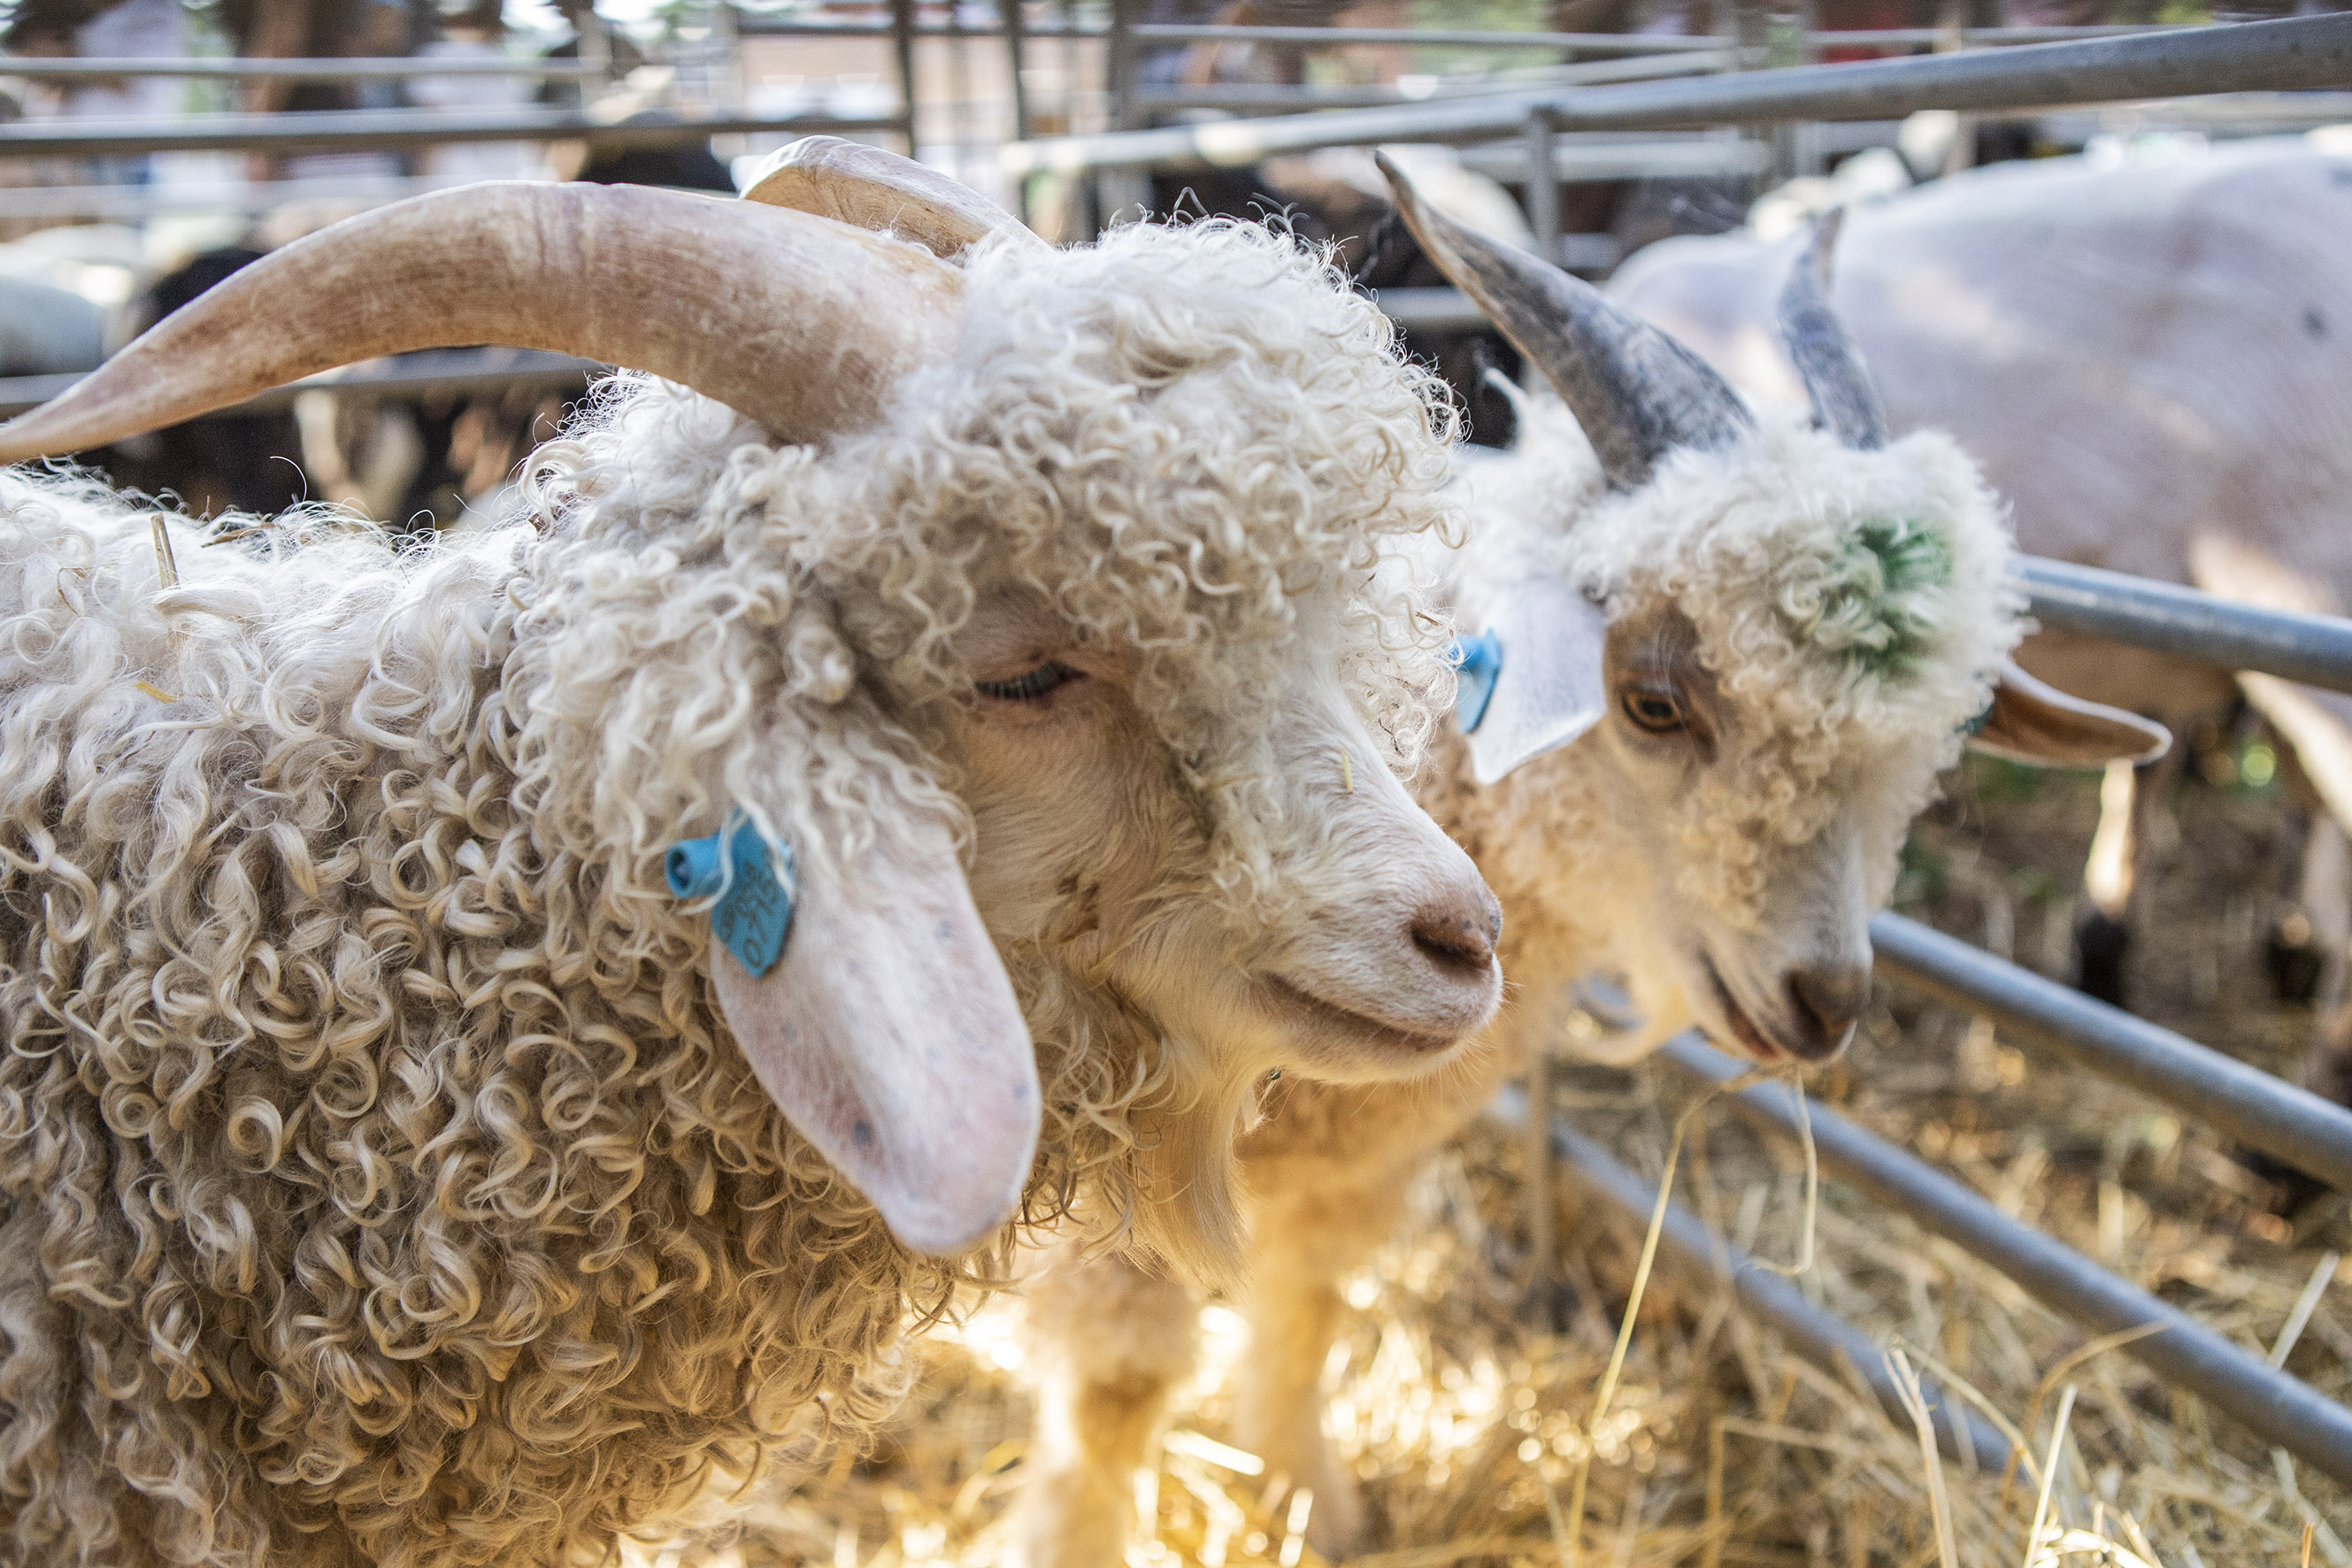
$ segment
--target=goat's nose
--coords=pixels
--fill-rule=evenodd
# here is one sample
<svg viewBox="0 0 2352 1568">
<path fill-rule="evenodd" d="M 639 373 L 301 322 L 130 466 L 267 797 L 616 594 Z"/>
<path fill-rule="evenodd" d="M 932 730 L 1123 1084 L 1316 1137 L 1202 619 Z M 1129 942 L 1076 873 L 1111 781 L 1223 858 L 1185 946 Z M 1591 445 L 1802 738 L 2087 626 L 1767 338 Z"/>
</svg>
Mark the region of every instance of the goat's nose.
<svg viewBox="0 0 2352 1568">
<path fill-rule="evenodd" d="M 1869 997 L 1871 972 L 1868 963 L 1826 968 L 1805 968 L 1790 971 L 1786 981 L 1794 1016 L 1803 1037 L 1798 1055 L 1809 1060 L 1825 1060 L 1843 1049 Z"/>
<path fill-rule="evenodd" d="M 1499 903 L 1482 883 L 1474 896 L 1465 889 L 1426 900 L 1415 910 L 1409 929 L 1412 943 L 1421 952 L 1442 970 L 1484 978 L 1492 968 L 1503 920 Z"/>
</svg>

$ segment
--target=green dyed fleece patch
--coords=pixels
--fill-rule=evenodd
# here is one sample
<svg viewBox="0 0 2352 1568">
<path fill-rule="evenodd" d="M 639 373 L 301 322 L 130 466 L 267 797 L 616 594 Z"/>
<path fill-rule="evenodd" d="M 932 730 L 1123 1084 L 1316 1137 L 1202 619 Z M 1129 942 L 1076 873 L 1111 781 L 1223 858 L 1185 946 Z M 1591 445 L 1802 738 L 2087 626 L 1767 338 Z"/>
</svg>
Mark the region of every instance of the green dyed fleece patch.
<svg viewBox="0 0 2352 1568">
<path fill-rule="evenodd" d="M 1872 518 L 1856 524 L 1839 552 L 1782 595 L 1780 608 L 1798 637 L 1844 658 L 1866 672 L 1887 679 L 1907 677 L 1929 651 L 1941 624 L 1943 592 L 1950 583 L 1954 563 L 1950 542 L 1942 530 L 1918 521 Z"/>
</svg>

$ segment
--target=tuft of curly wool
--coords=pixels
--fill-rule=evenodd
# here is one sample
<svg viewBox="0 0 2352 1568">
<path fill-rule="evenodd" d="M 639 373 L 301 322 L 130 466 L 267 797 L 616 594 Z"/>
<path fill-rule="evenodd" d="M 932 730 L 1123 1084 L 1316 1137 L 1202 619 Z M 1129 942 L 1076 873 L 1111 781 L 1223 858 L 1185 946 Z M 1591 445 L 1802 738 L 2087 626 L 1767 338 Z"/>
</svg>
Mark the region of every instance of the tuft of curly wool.
<svg viewBox="0 0 2352 1568">
<path fill-rule="evenodd" d="M 955 361 L 906 384 L 880 427 L 823 450 L 774 447 L 721 407 L 660 383 L 625 377 L 593 420 L 536 457 L 523 522 L 399 556 L 364 533 L 289 525 L 253 550 L 171 521 L 184 584 L 159 589 L 145 513 L 74 482 L 0 473 L 0 1555 L 39 1562 L 435 1565 L 585 1561 L 803 1436 L 878 1420 L 896 1394 L 902 1333 L 999 1277 L 1010 1236 L 958 1266 L 912 1256 L 788 1126 L 727 1036 L 702 973 L 709 930 L 667 896 L 660 854 L 741 804 L 766 832 L 845 865 L 915 806 L 952 805 L 955 779 L 934 751 L 940 716 L 970 690 L 954 637 L 986 594 L 1024 587 L 1138 663 L 1139 690 L 1212 827 L 1213 864 L 1164 868 L 1170 896 L 1212 889 L 1243 920 L 1276 897 L 1275 839 L 1294 829 L 1251 752 L 1206 745 L 1208 713 L 1247 710 L 1272 645 L 1323 637 L 1408 768 L 1451 690 L 1434 627 L 1376 572 L 1391 537 L 1439 526 L 1448 416 L 1433 380 L 1394 359 L 1387 324 L 1284 237 L 1230 225 L 1129 230 L 1050 258 L 982 249 Z M 1187 1184 L 1171 1152 L 1230 1151 L 1176 1042 L 1046 946 L 1010 956 L 1040 1053 L 1047 1120 L 1027 1218 L 1097 1205 L 1113 1229 Z M 1178 1256 L 1214 1215 L 1148 1222 Z M 1300 624 L 1303 593 L 1330 586 L 1338 625 Z"/>
<path fill-rule="evenodd" d="M 1668 600 L 1693 622 L 1701 662 L 1731 701 L 1753 715 L 1759 744 L 1708 772 L 1688 798 L 1661 805 L 1689 851 L 1683 892 L 1738 924 L 1750 920 L 1769 847 L 1808 842 L 1843 796 L 1822 781 L 1873 773 L 1918 781 L 1914 793 L 1875 804 L 1886 822 L 1906 821 L 1926 805 L 1936 771 L 1958 760 L 1969 721 L 1987 708 L 2002 661 L 2024 634 L 2024 599 L 2005 577 L 2012 542 L 2004 510 L 1958 447 L 1938 432 L 1915 432 L 1877 451 L 1858 451 L 1787 416 L 1768 416 L 1751 438 L 1725 452 L 1675 451 L 1643 489 L 1622 496 L 1605 492 L 1589 447 L 1557 402 L 1532 403 L 1521 450 L 1476 476 L 1481 576 L 1500 582 L 1515 563 L 1559 573 L 1608 605 L 1612 616 Z M 1544 832 L 1496 826 L 1493 848 L 1507 860 L 1516 841 L 1530 845 L 1526 886 L 1543 887 L 1564 876 L 1559 857 L 1604 829 L 1591 812 L 1563 800 L 1523 805 L 1548 816 L 1576 812 Z"/>
</svg>

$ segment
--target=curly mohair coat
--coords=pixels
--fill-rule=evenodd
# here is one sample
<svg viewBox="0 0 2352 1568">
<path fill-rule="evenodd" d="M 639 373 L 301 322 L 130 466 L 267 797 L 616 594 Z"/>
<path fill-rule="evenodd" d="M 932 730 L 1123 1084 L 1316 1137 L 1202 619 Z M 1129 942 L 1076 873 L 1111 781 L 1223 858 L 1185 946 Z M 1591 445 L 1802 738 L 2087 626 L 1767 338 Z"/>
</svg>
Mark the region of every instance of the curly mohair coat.
<svg viewBox="0 0 2352 1568">
<path fill-rule="evenodd" d="M 824 449 L 772 447 L 724 408 L 660 383 L 628 385 L 586 429 L 541 453 L 528 521 L 403 557 L 331 523 L 283 526 L 261 550 L 169 521 L 183 583 L 162 588 L 145 512 L 68 480 L 0 478 L 0 1561 L 96 1563 L 482 1563 L 587 1560 L 800 1431 L 871 1421 L 890 1403 L 899 1335 L 995 1269 L 1003 1239 L 961 1265 L 912 1255 L 793 1129 L 749 1071 L 710 999 L 702 912 L 669 897 L 660 857 L 739 805 L 801 856 L 855 870 L 861 846 L 916 805 L 960 809 L 950 737 L 971 689 L 956 636 L 991 595 L 1034 594 L 1088 638 L 1129 658 L 1206 853 L 1157 861 L 1144 910 L 1209 900 L 1242 926 L 1283 895 L 1275 840 L 1313 833 L 1243 735 L 1270 647 L 1319 637 L 1402 765 L 1421 745 L 1448 677 L 1411 597 L 1372 585 L 1385 539 L 1435 524 L 1447 425 L 1424 376 L 1393 359 L 1387 325 L 1285 239 L 1248 226 L 1128 229 L 1080 252 L 975 255 L 958 353 L 903 384 L 881 426 Z M 1032 1217 L 1090 1196 L 1167 1255 L 1231 1256 L 1230 1113 L 1150 1018 L 1100 985 L 1081 931 L 1008 945 L 1039 1055 L 1046 1103 Z M 1204 1179 L 1219 1197 L 1152 1219 L 1146 1199 Z"/>
</svg>

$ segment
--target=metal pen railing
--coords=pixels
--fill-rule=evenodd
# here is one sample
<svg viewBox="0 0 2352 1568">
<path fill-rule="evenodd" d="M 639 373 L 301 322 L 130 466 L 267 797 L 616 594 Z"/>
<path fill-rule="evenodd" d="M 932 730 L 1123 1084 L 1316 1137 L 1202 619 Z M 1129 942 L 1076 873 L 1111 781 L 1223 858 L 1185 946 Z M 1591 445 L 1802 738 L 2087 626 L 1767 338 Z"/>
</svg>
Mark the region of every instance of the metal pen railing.
<svg viewBox="0 0 2352 1568">
<path fill-rule="evenodd" d="M 423 351 L 329 372 L 273 388 L 217 412 L 251 413 L 286 407 L 306 391 L 363 393 L 410 402 L 436 396 L 521 390 L 562 391 L 582 386 L 612 368 L 599 363 L 542 351 L 503 348 L 478 348 Z M 76 374 L 0 378 L 0 419 L 27 412 L 65 392 L 83 377 Z"/>
<path fill-rule="evenodd" d="M 2341 618 L 2242 605 L 2177 584 L 2042 558 L 2021 557 L 2016 574 L 2028 593 L 2031 611 L 2042 626 L 2226 668 L 2258 671 L 2338 691 L 2352 692 L 2352 623 Z"/>
<path fill-rule="evenodd" d="M 2352 1192 L 2352 1110 L 1903 916 L 1884 912 L 1872 921 L 1870 937 L 1879 966 L 1925 994 L 1991 1020 L 2011 1037 L 2034 1044 L 2144 1094 L 2345 1192 Z"/>
<path fill-rule="evenodd" d="M 397 80 L 431 77 L 483 77 L 557 79 L 590 79 L 605 75 L 602 68 L 572 60 L 530 60 L 421 57 L 331 58 L 32 57 L 0 55 L 0 76 L 49 81 L 80 81 L 141 78 L 244 80 L 272 79 L 314 82 Z"/>
<path fill-rule="evenodd" d="M 1977 112 L 2213 94 L 2352 87 L 2352 14 L 2333 14 L 1915 58 L 1811 66 L 1586 89 L 1539 89 L 1399 106 L 1033 140 L 1003 148 L 1002 163 L 1012 175 L 1129 165 L 1240 165 L 1277 153 L 1390 142 L 1459 142 L 1510 134 L 1540 117 L 1556 131 L 1637 131 L 1821 121 L 1898 119 L 1922 107 Z"/>
<path fill-rule="evenodd" d="M 2126 1282 L 1958 1182 L 1822 1107 L 1812 1105 L 1804 1114 L 1822 1168 L 1993 1267 L 2057 1312 L 2103 1335 L 2154 1328 L 2118 1348 L 2223 1412 L 2263 1439 L 2346 1484 L 2352 1484 L 2352 1411 L 2192 1319 L 2179 1309 Z M 1775 1082 L 1728 1094 L 1724 1102 L 1744 1121 L 1783 1136 L 1799 1136 L 1800 1113 L 1786 1086 Z M 1748 1068 L 1687 1035 L 1668 1043 L 1661 1056 L 1675 1072 L 1704 1087 L 1720 1086 L 1742 1075 Z"/>
<path fill-rule="evenodd" d="M 1276 110 L 1328 109 L 1408 103 L 1487 96 L 1495 90 L 1491 84 L 1473 79 L 1465 84 L 1441 80 L 1425 91 L 1409 92 L 1394 83 L 1341 87 L 1249 84 L 1175 89 L 1132 94 L 1129 102 L 1140 113 L 1194 108 Z M 1593 84 L 1696 75 L 1737 68 L 1743 58 L 1738 51 L 1718 47 L 1706 50 L 1639 55 L 1555 68 L 1540 73 L 1548 85 Z"/>
<path fill-rule="evenodd" d="M 691 115 L 656 110 L 612 122 L 581 111 L 557 109 L 517 109 L 490 110 L 369 110 L 268 113 L 219 113 L 118 121 L 27 121 L 0 124 L 0 158 L 119 156 L 159 152 L 238 151 L 281 154 L 423 147 L 486 142 L 578 140 L 598 147 L 692 144 L 719 135 L 903 132 L 908 123 L 902 116 L 852 117 L 814 112 L 782 116 L 739 113 Z"/>
</svg>

